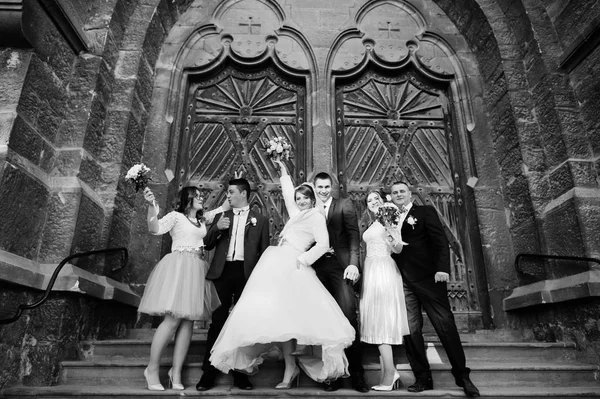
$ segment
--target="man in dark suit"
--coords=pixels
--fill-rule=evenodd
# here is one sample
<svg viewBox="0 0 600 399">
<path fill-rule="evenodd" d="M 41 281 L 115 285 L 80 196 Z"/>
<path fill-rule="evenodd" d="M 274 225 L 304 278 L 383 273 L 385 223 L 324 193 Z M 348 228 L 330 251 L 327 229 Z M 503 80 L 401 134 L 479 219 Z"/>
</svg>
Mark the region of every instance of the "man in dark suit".
<svg viewBox="0 0 600 399">
<path fill-rule="evenodd" d="M 447 285 L 450 269 L 450 258 L 448 241 L 436 211 L 432 206 L 420 206 L 412 204 L 412 194 L 407 184 L 403 182 L 394 182 L 391 188 L 392 202 L 401 209 L 401 226 L 402 239 L 409 244 L 404 246 L 401 253 L 393 256 L 403 277 L 410 333 L 405 339 L 407 356 L 416 379 L 415 383 L 407 388 L 409 392 L 419 392 L 433 389 L 433 383 L 422 331 L 423 324 L 422 309 L 426 312 L 449 358 L 456 384 L 462 388 L 468 397 L 479 397 L 479 392 L 469 378 L 470 370 L 466 365 L 465 355 L 447 296 Z"/>
<path fill-rule="evenodd" d="M 360 392 L 368 392 L 369 388 L 364 379 L 364 369 L 362 363 L 362 349 L 358 334 L 358 323 L 356 309 L 357 301 L 352 283 L 356 282 L 361 275 L 358 268 L 360 239 L 356 211 L 351 201 L 344 199 L 337 199 L 332 197 L 332 179 L 330 175 L 322 172 L 316 175 L 314 181 L 317 195 L 324 205 L 322 211 L 326 217 L 331 250 L 312 265 L 319 279 L 334 298 L 356 332 L 355 342 L 346 351 L 353 388 Z M 325 385 L 325 391 L 336 391 L 340 386 L 341 381 L 331 381 Z"/>
<path fill-rule="evenodd" d="M 212 314 L 212 320 L 207 336 L 207 345 L 203 365 L 203 375 L 195 388 L 199 391 L 204 391 L 210 389 L 214 386 L 218 370 L 209 363 L 210 352 L 228 316 L 232 302 L 238 300 L 242 292 L 246 282 L 261 255 L 269 245 L 269 223 L 266 217 L 249 209 L 248 199 L 250 192 L 250 185 L 246 179 L 234 179 L 229 182 L 227 197 L 232 209 L 216 217 L 204 240 L 206 250 L 215 249 L 214 256 L 206 278 L 213 281 L 222 305 Z M 252 385 L 245 374 L 233 371 L 234 385 L 242 389 L 252 390 Z"/>
</svg>

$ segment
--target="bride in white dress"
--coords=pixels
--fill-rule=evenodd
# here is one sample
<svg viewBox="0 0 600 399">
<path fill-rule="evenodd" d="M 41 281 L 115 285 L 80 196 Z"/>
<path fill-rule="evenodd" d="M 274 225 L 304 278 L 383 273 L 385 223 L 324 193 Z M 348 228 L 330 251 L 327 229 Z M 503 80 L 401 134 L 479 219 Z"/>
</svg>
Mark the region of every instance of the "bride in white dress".
<svg viewBox="0 0 600 399">
<path fill-rule="evenodd" d="M 308 184 L 294 188 L 283 162 L 275 161 L 280 166 L 282 193 L 290 218 L 280 235 L 279 246 L 271 246 L 264 252 L 249 278 L 241 296 L 228 318 L 213 348 L 210 360 L 215 367 L 225 373 L 232 369 L 251 374 L 255 373 L 274 343 L 282 342 L 285 364 L 284 380 L 275 388 L 287 389 L 300 372 L 295 358 L 291 354 L 294 344 L 314 346 L 313 351 L 316 357 L 302 356 L 297 358 L 299 364 L 309 377 L 319 382 L 348 376 L 348 362 L 343 350 L 353 343 L 355 332 L 334 299 L 321 283 L 310 266 L 330 248 L 325 218 L 314 206 L 316 201 L 314 191 Z"/>
</svg>

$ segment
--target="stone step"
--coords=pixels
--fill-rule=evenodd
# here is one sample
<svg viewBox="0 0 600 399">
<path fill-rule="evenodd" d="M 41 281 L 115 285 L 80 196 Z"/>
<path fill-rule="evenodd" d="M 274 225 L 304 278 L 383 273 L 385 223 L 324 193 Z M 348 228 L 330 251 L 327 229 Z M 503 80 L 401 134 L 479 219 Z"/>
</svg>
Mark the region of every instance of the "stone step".
<svg viewBox="0 0 600 399">
<path fill-rule="evenodd" d="M 541 362 L 553 361 L 568 362 L 574 362 L 576 357 L 576 344 L 568 343 L 514 342 L 463 342 L 463 346 L 468 361 L 503 360 L 515 360 L 528 361 L 537 360 Z M 84 359 L 89 361 L 104 360 L 115 360 L 128 358 L 147 359 L 150 351 L 151 338 L 138 339 L 111 340 L 101 341 L 90 341 L 82 343 L 82 351 Z M 200 336 L 193 339 L 188 352 L 188 362 L 201 362 L 205 352 L 205 339 Z M 427 345 L 428 356 L 431 363 L 449 362 L 446 353 L 439 341 L 429 341 Z M 364 344 L 364 362 L 378 362 L 379 352 L 376 346 Z M 406 358 L 404 346 L 396 346 L 393 351 L 399 362 Z M 165 359 L 170 359 L 173 351 L 172 342 L 165 351 L 164 355 Z"/>
<path fill-rule="evenodd" d="M 2 398 L 13 399 L 25 399 L 29 398 L 46 399 L 80 398 L 91 399 L 105 399 L 109 398 L 132 399 L 153 398 L 151 399 L 186 397 L 224 397 L 247 398 L 288 398 L 299 397 L 308 399 L 315 398 L 341 399 L 346 398 L 362 398 L 367 397 L 373 399 L 402 397 L 409 398 L 430 399 L 444 397 L 465 397 L 464 393 L 457 387 L 446 389 L 436 389 L 419 393 L 408 393 L 404 387 L 397 391 L 387 392 L 380 392 L 372 391 L 366 394 L 346 388 L 341 389 L 335 392 L 325 392 L 318 388 L 294 388 L 284 391 L 267 388 L 257 388 L 251 391 L 245 391 L 227 386 L 219 386 L 205 392 L 197 392 L 192 385 L 183 391 L 166 390 L 161 392 L 152 392 L 140 387 L 103 386 L 66 386 L 44 387 L 16 387 L 5 389 Z M 494 399 L 520 398 L 535 399 L 562 398 L 600 398 L 600 388 L 587 386 L 579 387 L 513 387 L 480 387 L 481 398 Z"/>
<path fill-rule="evenodd" d="M 465 311 L 461 312 L 457 311 L 453 313 L 458 331 L 462 334 L 467 334 L 474 331 L 483 331 L 487 332 L 494 331 L 494 335 L 497 335 L 494 330 L 483 330 L 482 314 L 481 311 Z M 139 329 L 128 329 L 127 334 L 127 338 L 140 338 L 150 336 L 152 335 L 152 329 L 141 328 Z M 423 332 L 426 334 L 435 334 L 435 331 L 429 320 L 428 316 L 423 311 Z M 206 330 L 210 324 L 210 321 L 199 321 L 195 323 L 195 332 L 205 333 Z M 509 333 L 513 335 L 517 332 L 511 330 L 501 330 L 502 334 Z M 155 320 L 159 320 L 158 316 Z"/>
<path fill-rule="evenodd" d="M 486 387 L 511 387 L 515 386 L 540 387 L 598 386 L 595 377 L 598 368 L 594 365 L 548 362 L 468 362 L 472 372 L 471 377 L 476 385 Z M 142 360 L 127 359 L 118 361 L 81 361 L 77 362 L 69 361 L 62 362 L 60 383 L 67 385 L 144 386 L 143 370 L 147 364 Z M 260 372 L 251 378 L 255 386 L 265 388 L 272 387 L 282 380 L 283 370 L 283 362 L 268 360 L 261 367 Z M 435 363 L 431 366 L 436 388 L 451 388 L 455 386 L 448 363 Z M 184 368 L 183 383 L 188 386 L 196 383 L 202 373 L 200 363 L 190 363 Z M 378 384 L 380 368 L 378 363 L 365 364 L 365 377 L 370 385 Z M 415 380 L 408 364 L 397 364 L 403 386 L 408 386 Z M 316 383 L 303 374 L 299 384 L 304 387 L 317 387 Z M 221 375 L 216 384 L 226 386 L 231 384 L 231 376 Z M 164 363 L 161 369 L 162 384 L 167 384 L 166 375 L 170 364 Z"/>
</svg>

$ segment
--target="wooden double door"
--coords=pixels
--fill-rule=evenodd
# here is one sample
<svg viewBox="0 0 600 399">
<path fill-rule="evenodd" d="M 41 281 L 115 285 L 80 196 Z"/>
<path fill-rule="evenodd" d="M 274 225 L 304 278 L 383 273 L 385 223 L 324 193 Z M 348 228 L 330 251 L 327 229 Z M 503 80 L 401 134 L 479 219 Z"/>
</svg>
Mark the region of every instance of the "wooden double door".
<svg viewBox="0 0 600 399">
<path fill-rule="evenodd" d="M 365 212 L 365 195 L 372 188 L 388 188 L 393 181 L 402 180 L 412 183 L 415 203 L 433 205 L 441 217 L 451 248 L 451 282 L 449 286 L 449 299 L 455 312 L 480 312 L 475 273 L 480 261 L 477 255 L 479 232 L 467 227 L 477 223 L 473 218 L 474 201 L 464 198 L 465 186 L 460 148 L 452 121 L 452 109 L 449 105 L 448 88 L 427 81 L 415 72 L 405 70 L 392 76 L 370 71 L 351 81 L 339 82 L 335 87 L 335 115 L 332 153 L 340 186 L 340 195 L 351 197 L 360 215 Z M 252 186 L 251 207 L 270 217 L 272 242 L 275 242 L 287 218 L 276 170 L 264 151 L 263 142 L 277 136 L 285 137 L 292 145 L 293 158 L 288 163 L 297 183 L 312 175 L 307 155 L 311 152 L 309 132 L 305 126 L 308 114 L 306 107 L 308 93 L 303 80 L 284 75 L 272 66 L 249 72 L 231 65 L 210 76 L 202 76 L 189 82 L 182 124 L 184 130 L 179 148 L 179 186 L 191 184 L 201 187 L 209 198 L 208 207 L 215 206 L 224 200 L 227 182 L 235 172 L 242 171 Z"/>
</svg>

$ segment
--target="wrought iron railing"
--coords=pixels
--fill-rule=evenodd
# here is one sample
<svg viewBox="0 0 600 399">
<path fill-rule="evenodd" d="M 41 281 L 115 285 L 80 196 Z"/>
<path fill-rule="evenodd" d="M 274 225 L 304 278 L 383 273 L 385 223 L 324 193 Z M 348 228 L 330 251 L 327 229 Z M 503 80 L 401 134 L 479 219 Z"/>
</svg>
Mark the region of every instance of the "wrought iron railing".
<svg viewBox="0 0 600 399">
<path fill-rule="evenodd" d="M 128 260 L 128 250 L 122 246 L 117 248 L 110 248 L 77 253 L 70 255 L 62 260 L 57 266 L 52 275 L 45 290 L 44 294 L 41 299 L 34 303 L 30 304 L 20 304 L 17 308 L 13 316 L 6 318 L 0 319 L 0 325 L 8 324 L 17 321 L 24 311 L 36 308 L 42 305 L 48 298 L 56 280 L 63 266 L 73 259 L 78 258 L 100 254 L 107 254 L 111 253 L 122 252 L 124 264 L 127 264 Z M 3 314 L 9 314 L 5 309 Z"/>
<path fill-rule="evenodd" d="M 548 279 L 554 279 L 564 277 L 586 271 L 590 270 L 589 263 L 597 263 L 600 267 L 600 259 L 586 257 L 542 254 L 522 253 L 516 256 L 514 265 L 517 272 L 519 272 L 523 278 L 522 284 L 527 284 Z M 563 266 L 549 267 L 547 263 L 553 261 L 564 261 L 569 262 L 570 267 L 567 268 Z M 535 261 L 523 267 L 522 261 L 525 259 L 530 259 Z"/>
</svg>

